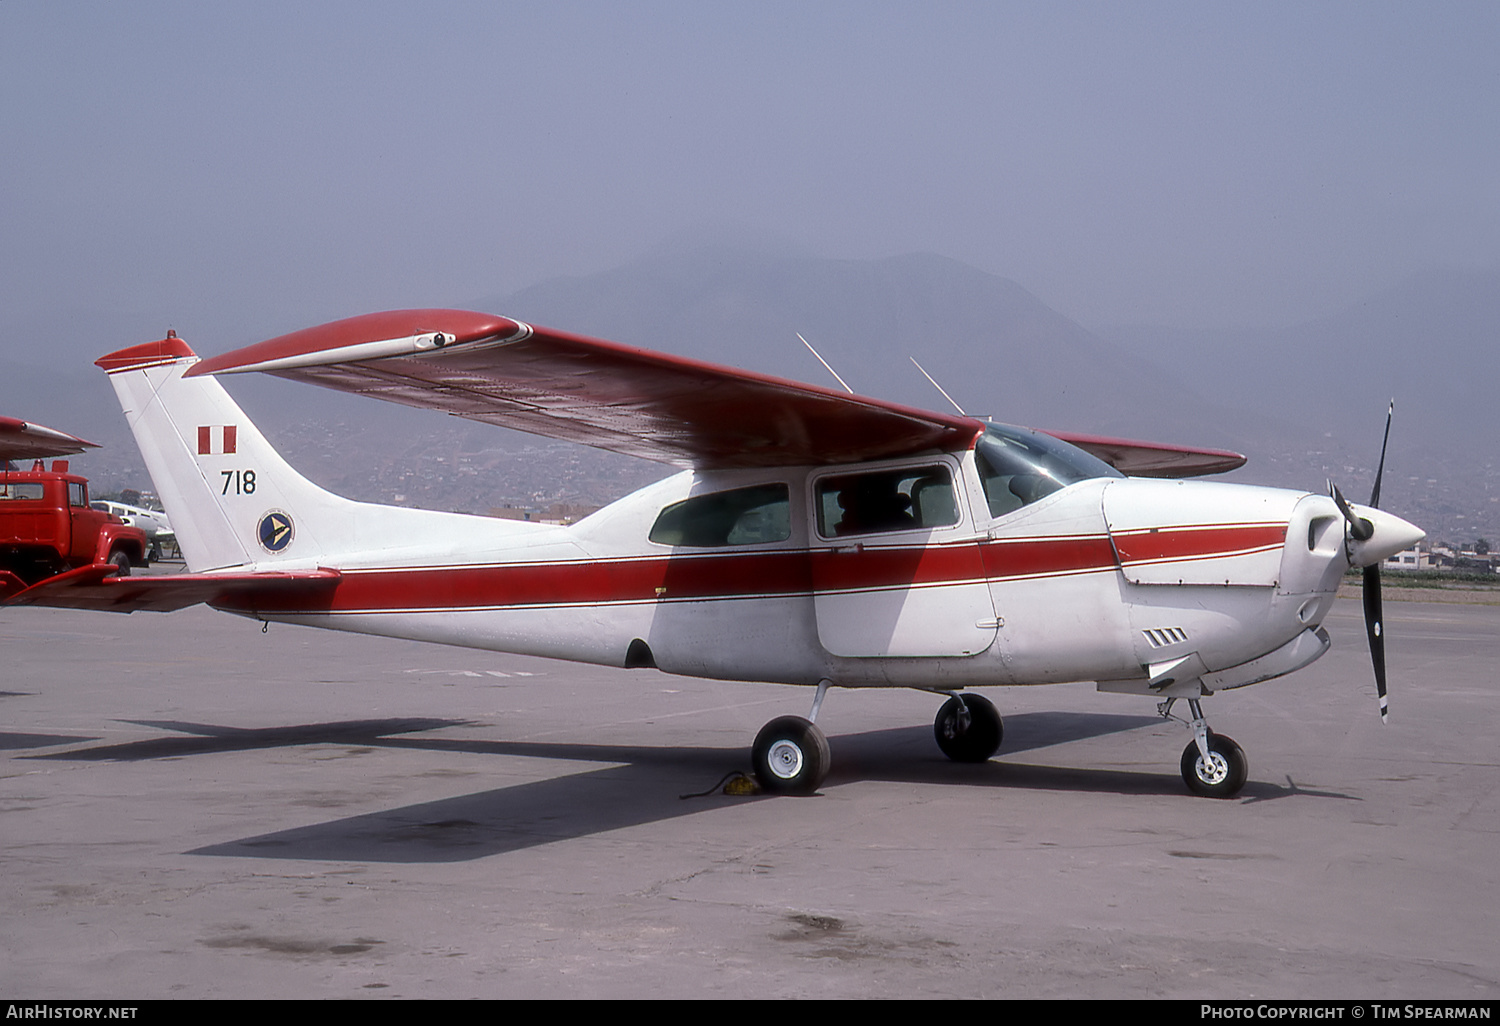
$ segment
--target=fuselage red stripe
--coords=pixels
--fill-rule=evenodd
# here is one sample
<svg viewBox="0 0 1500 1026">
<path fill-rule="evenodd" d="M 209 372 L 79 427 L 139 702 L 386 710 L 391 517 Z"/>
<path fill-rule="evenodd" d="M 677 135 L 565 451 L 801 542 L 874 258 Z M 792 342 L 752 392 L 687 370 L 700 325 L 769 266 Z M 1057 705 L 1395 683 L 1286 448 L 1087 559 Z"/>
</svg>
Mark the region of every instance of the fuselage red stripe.
<svg viewBox="0 0 1500 1026">
<path fill-rule="evenodd" d="M 610 560 L 346 570 L 336 586 L 311 595 L 282 591 L 235 604 L 268 612 L 339 612 L 466 609 L 740 598 L 938 586 L 978 581 L 1046 577 L 1116 570 L 1116 546 L 1125 562 L 1230 557 L 1285 536 L 1285 525 L 1255 525 L 1231 528 L 1191 528 L 1115 538 L 1099 535 L 981 541 L 922 547 L 854 546 L 836 549 L 656 556 Z"/>
<path fill-rule="evenodd" d="M 1129 563 L 1224 556 L 1278 547 L 1284 543 L 1287 527 L 1284 523 L 1161 529 L 1137 532 L 1122 532 L 1114 534 L 1114 545 L 1122 562 Z"/>
</svg>

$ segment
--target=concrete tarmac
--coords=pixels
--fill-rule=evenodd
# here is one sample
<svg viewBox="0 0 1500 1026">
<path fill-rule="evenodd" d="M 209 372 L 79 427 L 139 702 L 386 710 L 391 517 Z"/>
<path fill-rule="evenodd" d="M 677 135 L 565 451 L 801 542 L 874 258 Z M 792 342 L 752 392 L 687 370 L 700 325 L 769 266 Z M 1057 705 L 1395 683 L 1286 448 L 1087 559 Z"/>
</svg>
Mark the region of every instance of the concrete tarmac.
<svg viewBox="0 0 1500 1026">
<path fill-rule="evenodd" d="M 168 615 L 0 609 L 0 849 L 0 996 L 17 999 L 702 997 L 1295 998 L 1492 1001 L 1500 996 L 1500 773 L 1493 734 L 1500 710 L 1500 607 L 1387 603 L 1392 724 L 1380 724 L 1358 603 L 1340 600 L 1328 622 L 1335 649 L 1308 670 L 1205 701 L 1210 723 L 1246 748 L 1251 780 L 1234 801 L 1189 797 L 1177 771 L 1188 730 L 1156 717 L 1153 700 L 1095 693 L 1091 684 L 986 690 L 1007 723 L 1000 756 L 980 767 L 949 764 L 931 738 L 938 699 L 911 691 L 833 691 L 818 720 L 831 737 L 835 769 L 817 797 L 681 797 L 748 765 L 752 736 L 772 716 L 808 712 L 811 690 L 706 681 L 362 637 L 246 621 L 200 607 Z"/>
</svg>

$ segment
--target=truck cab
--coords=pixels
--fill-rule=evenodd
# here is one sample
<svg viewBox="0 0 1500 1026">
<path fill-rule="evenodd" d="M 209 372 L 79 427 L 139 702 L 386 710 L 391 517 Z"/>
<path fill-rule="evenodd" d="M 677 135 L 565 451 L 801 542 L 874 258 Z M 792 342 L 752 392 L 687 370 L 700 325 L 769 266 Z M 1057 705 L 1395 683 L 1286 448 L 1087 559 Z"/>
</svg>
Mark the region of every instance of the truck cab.
<svg viewBox="0 0 1500 1026">
<path fill-rule="evenodd" d="M 56 460 L 49 471 L 38 459 L 29 470 L 0 469 L 0 571 L 9 571 L 29 585 L 69 569 L 94 564 L 114 564 L 119 575 L 127 575 L 132 566 L 145 566 L 149 543 L 141 529 L 126 525 L 119 517 L 90 507 L 87 479 L 68 472 L 68 461 Z"/>
</svg>

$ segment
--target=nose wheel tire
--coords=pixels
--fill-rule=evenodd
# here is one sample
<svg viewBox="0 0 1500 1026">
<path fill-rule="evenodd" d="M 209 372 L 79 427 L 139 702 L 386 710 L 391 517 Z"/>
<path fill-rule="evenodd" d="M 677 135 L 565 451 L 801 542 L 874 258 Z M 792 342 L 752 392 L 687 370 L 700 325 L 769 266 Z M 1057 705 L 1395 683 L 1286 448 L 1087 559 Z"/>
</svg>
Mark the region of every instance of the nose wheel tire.
<svg viewBox="0 0 1500 1026">
<path fill-rule="evenodd" d="M 778 794 L 812 794 L 826 778 L 832 755 L 826 737 L 818 727 L 804 717 L 784 716 L 769 722 L 757 735 L 752 754 L 755 775 L 763 790 Z"/>
<path fill-rule="evenodd" d="M 1216 798 L 1231 798 L 1240 791 L 1247 779 L 1248 763 L 1242 748 L 1229 737 L 1209 732 L 1209 759 L 1203 758 L 1195 741 L 1189 743 L 1183 753 L 1181 764 L 1182 776 L 1189 790 L 1198 795 Z"/>
<path fill-rule="evenodd" d="M 961 701 L 956 697 L 950 698 L 940 709 L 934 721 L 934 732 L 938 746 L 948 758 L 956 762 L 973 763 L 984 763 L 1000 749 L 1003 733 L 1002 719 L 992 703 L 979 695 L 965 695 Z"/>
</svg>

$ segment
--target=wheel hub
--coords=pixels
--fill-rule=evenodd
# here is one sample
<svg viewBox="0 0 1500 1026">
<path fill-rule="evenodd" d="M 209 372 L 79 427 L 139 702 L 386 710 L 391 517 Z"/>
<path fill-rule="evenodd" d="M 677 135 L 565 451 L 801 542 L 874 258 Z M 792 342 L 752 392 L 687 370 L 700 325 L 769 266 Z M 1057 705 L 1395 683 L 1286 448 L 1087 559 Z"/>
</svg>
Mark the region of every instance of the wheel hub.
<svg viewBox="0 0 1500 1026">
<path fill-rule="evenodd" d="M 773 774 L 782 779 L 793 779 L 802 771 L 804 758 L 801 748 L 790 740 L 779 740 L 770 747 L 767 759 L 768 767 Z"/>
<path fill-rule="evenodd" d="M 1227 760 L 1218 752 L 1210 752 L 1210 757 L 1206 760 L 1200 755 L 1196 763 L 1196 772 L 1200 780 L 1209 785 L 1219 785 L 1229 776 L 1229 768 Z"/>
</svg>

